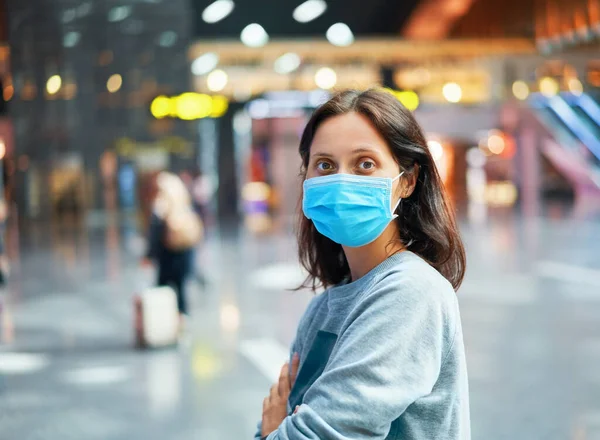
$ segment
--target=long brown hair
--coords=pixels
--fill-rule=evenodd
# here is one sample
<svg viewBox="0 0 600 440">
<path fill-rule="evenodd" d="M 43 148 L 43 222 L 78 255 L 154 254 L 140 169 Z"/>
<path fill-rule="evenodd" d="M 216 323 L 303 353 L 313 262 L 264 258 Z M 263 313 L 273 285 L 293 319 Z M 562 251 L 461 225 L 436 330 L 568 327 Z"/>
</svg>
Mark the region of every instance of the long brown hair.
<svg viewBox="0 0 600 440">
<path fill-rule="evenodd" d="M 303 163 L 302 174 L 305 178 L 309 162 L 311 144 L 318 129 L 324 121 L 334 116 L 355 112 L 366 116 L 386 141 L 401 170 L 410 175 L 417 175 L 416 184 L 413 193 L 401 202 L 396 212 L 398 216 L 397 221 L 404 247 L 423 258 L 449 281 L 456 291 L 462 283 L 466 266 L 466 255 L 449 200 L 422 131 L 412 114 L 391 94 L 383 90 L 373 89 L 362 92 L 353 90 L 341 92 L 315 110 L 302 135 L 299 151 Z M 299 260 L 308 273 L 308 277 L 303 286 L 315 289 L 321 286 L 327 288 L 338 284 L 350 277 L 350 269 L 341 245 L 334 242 L 317 231 L 312 221 L 300 213 L 298 232 Z"/>
</svg>

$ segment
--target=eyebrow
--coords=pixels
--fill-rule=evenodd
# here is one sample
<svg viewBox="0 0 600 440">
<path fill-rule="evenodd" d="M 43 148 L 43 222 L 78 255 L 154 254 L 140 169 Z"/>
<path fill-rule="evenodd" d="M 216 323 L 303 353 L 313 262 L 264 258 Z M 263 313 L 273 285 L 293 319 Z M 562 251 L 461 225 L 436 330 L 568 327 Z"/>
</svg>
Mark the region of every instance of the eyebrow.
<svg viewBox="0 0 600 440">
<path fill-rule="evenodd" d="M 379 154 L 378 150 L 374 148 L 366 146 L 362 146 L 352 150 L 351 154 L 356 155 L 356 154 L 365 153 L 372 153 Z M 322 157 L 333 158 L 333 155 L 329 154 L 330 153 L 321 152 L 317 151 L 317 152 L 311 154 L 311 156 L 316 157 Z"/>
</svg>

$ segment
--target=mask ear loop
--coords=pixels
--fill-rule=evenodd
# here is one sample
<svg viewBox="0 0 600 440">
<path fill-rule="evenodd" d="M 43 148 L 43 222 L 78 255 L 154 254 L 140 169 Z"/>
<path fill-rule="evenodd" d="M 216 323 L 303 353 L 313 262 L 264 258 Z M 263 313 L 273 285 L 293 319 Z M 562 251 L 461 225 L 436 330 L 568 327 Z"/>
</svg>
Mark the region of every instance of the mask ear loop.
<svg viewBox="0 0 600 440">
<path fill-rule="evenodd" d="M 394 208 L 392 210 L 392 215 L 393 213 L 392 220 L 395 220 L 397 217 L 398 219 L 398 214 L 395 214 L 396 211 L 400 205 L 400 204 L 403 199 L 404 198 L 400 197 Z M 405 172 L 406 171 L 402 171 L 400 174 L 393 179 L 392 180 L 392 184 L 395 180 L 399 180 L 399 179 Z"/>
</svg>

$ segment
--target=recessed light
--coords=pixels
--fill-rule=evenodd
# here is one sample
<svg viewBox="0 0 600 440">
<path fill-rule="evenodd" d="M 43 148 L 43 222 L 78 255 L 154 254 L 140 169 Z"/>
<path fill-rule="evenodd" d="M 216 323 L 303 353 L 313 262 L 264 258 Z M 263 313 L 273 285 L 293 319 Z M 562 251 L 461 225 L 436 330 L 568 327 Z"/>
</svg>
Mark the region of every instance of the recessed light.
<svg viewBox="0 0 600 440">
<path fill-rule="evenodd" d="M 274 69 L 277 73 L 284 74 L 288 74 L 296 70 L 301 64 L 301 60 L 299 56 L 295 53 L 290 52 L 285 54 L 281 56 L 275 61 L 274 65 Z"/>
<path fill-rule="evenodd" d="M 159 41 L 158 42 L 161 47 L 172 47 L 177 41 L 178 37 L 176 32 L 172 31 L 166 31 L 162 33 L 161 33 L 159 37 Z"/>
<path fill-rule="evenodd" d="M 64 47 L 71 48 L 75 46 L 76 46 L 80 39 L 81 35 L 79 32 L 75 31 L 71 31 L 64 35 L 63 42 Z"/>
<path fill-rule="evenodd" d="M 207 86 L 210 91 L 214 92 L 218 92 L 223 90 L 226 86 L 228 82 L 228 77 L 227 73 L 222 70 L 215 70 L 209 74 L 207 78 Z"/>
<path fill-rule="evenodd" d="M 342 23 L 336 23 L 329 28 L 326 34 L 328 41 L 333 45 L 342 47 L 351 45 L 354 41 L 354 36 L 350 28 L 346 24 Z"/>
<path fill-rule="evenodd" d="M 218 22 L 222 20 L 228 16 L 233 10 L 235 5 L 232 0 L 217 0 L 205 8 L 202 14 L 202 18 L 205 22 L 210 24 Z"/>
<path fill-rule="evenodd" d="M 118 6 L 120 7 L 115 7 L 110 10 L 108 14 L 108 22 L 118 22 L 126 19 L 130 15 L 132 10 L 131 6 Z"/>
<path fill-rule="evenodd" d="M 268 41 L 269 37 L 267 33 L 263 27 L 258 24 L 254 23 L 249 25 L 244 28 L 241 34 L 241 40 L 246 46 L 251 47 L 261 47 L 265 45 Z"/>
<path fill-rule="evenodd" d="M 323 0 L 309 0 L 296 7 L 293 13 L 293 18 L 297 21 L 301 23 L 306 23 L 311 21 L 317 18 L 323 14 L 327 8 L 327 3 Z"/>
<path fill-rule="evenodd" d="M 209 52 L 200 56 L 192 63 L 191 68 L 193 75 L 203 75 L 208 73 L 215 69 L 219 61 L 219 56 L 215 53 Z"/>
<path fill-rule="evenodd" d="M 323 67 L 316 72 L 315 77 L 315 83 L 319 88 L 327 90 L 332 88 L 336 85 L 337 81 L 337 76 L 336 72 L 332 69 L 327 67 Z"/>
</svg>

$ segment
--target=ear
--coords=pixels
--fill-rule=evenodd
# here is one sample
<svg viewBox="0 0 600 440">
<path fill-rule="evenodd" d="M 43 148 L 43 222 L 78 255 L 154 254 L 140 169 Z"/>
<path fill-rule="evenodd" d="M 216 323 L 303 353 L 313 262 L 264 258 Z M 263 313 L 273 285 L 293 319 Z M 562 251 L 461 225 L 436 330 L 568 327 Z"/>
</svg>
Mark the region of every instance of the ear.
<svg viewBox="0 0 600 440">
<path fill-rule="evenodd" d="M 399 178 L 399 182 L 398 189 L 399 195 L 402 199 L 406 199 L 410 197 L 414 191 L 417 183 L 420 169 L 419 164 L 415 163 L 412 169 L 407 171 Z"/>
</svg>

